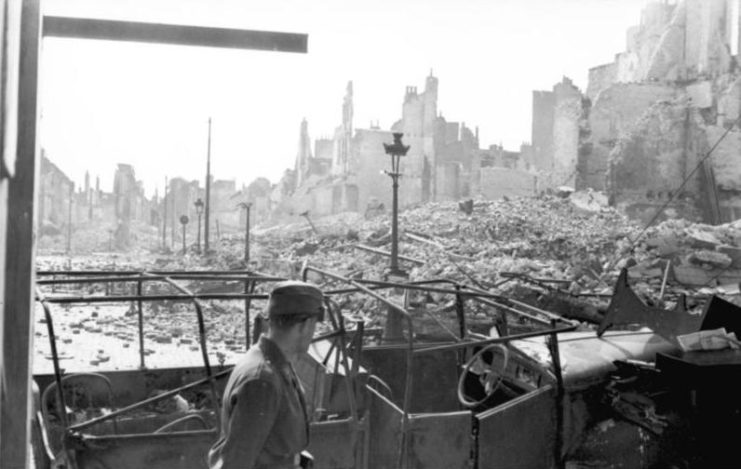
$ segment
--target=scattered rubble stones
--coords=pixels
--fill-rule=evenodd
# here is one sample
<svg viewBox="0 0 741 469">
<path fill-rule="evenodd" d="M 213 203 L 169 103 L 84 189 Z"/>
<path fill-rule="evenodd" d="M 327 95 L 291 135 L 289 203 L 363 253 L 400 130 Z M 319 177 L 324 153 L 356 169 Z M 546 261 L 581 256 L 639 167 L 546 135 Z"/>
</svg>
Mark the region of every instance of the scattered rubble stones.
<svg viewBox="0 0 741 469">
<path fill-rule="evenodd" d="M 628 268 L 633 289 L 648 303 L 668 305 L 680 295 L 713 294 L 716 287 L 741 282 L 741 221 L 713 227 L 673 218 L 646 229 L 603 203 L 601 196 L 585 196 L 577 192 L 565 197 L 509 198 L 496 201 L 474 200 L 462 209 L 457 202 L 430 203 L 403 210 L 399 216 L 399 263 L 412 281 L 433 278 L 451 280 L 518 298 L 546 309 L 563 304 L 563 308 L 578 312 L 580 320 L 597 321 L 605 307 L 621 267 Z M 250 262 L 244 263 L 244 234 L 222 234 L 209 254 L 201 257 L 194 252 L 162 254 L 154 249 L 86 257 L 38 256 L 39 270 L 79 269 L 218 270 L 246 269 L 277 276 L 297 278 L 303 262 L 356 279 L 385 279 L 390 258 L 353 247 L 360 244 L 391 252 L 391 214 L 369 218 L 360 214 L 346 213 L 313 220 L 316 232 L 304 220 L 288 225 L 254 228 L 251 233 Z M 167 344 L 199 350 L 195 313 L 190 303 L 163 301 L 149 304 L 144 310 L 148 345 Z M 217 353 L 245 348 L 244 301 L 207 302 L 206 325 L 209 344 Z M 107 322 L 96 313 L 68 325 L 72 334 L 104 332 L 119 327 L 131 333 L 125 337 L 114 335 L 127 344 L 136 340 L 137 309 L 133 305 L 115 321 Z M 354 293 L 338 300 L 337 306 L 357 320 L 365 320 L 367 328 L 378 327 L 378 300 Z M 423 308 L 454 316 L 455 312 L 444 307 L 451 298 L 432 293 L 422 300 Z M 184 285 L 193 291 L 244 291 L 242 282 L 232 282 L 219 287 L 201 281 Z M 490 325 L 498 318 L 496 311 L 469 304 L 473 320 Z M 109 287 L 85 285 L 87 294 L 132 293 L 130 286 L 114 285 Z M 148 285 L 147 292 L 175 293 L 167 284 Z M 253 316 L 261 311 L 265 303 L 255 300 L 250 308 Z M 310 280 L 324 282 L 320 276 L 311 275 Z M 664 297 L 659 299 L 665 275 Z M 563 301 L 554 301 L 554 295 L 563 297 Z M 325 284 L 326 289 L 338 286 Z"/>
</svg>

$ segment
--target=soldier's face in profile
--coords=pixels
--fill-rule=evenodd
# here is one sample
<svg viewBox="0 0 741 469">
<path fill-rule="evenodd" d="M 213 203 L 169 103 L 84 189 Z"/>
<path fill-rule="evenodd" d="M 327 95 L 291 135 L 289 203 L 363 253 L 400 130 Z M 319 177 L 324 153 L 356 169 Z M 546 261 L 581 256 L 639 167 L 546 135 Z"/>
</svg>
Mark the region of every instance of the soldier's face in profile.
<svg viewBox="0 0 741 469">
<path fill-rule="evenodd" d="M 306 353 L 308 350 L 315 332 L 317 321 L 317 317 L 312 317 L 299 324 L 299 350 L 297 350 L 301 353 Z"/>
</svg>

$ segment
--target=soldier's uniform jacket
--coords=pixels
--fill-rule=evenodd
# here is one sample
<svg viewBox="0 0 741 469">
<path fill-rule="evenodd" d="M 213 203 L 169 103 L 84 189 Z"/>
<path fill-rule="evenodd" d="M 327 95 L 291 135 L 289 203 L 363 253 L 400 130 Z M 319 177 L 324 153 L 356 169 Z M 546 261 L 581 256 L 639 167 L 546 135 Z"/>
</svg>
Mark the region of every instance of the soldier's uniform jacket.
<svg viewBox="0 0 741 469">
<path fill-rule="evenodd" d="M 261 336 L 257 344 L 253 345 L 232 371 L 224 392 L 220 437 L 209 452 L 209 464 L 211 469 L 261 469 L 265 468 L 280 469 L 298 467 L 298 454 L 308 446 L 309 428 L 303 390 L 290 363 L 276 344 L 265 336 Z"/>
</svg>

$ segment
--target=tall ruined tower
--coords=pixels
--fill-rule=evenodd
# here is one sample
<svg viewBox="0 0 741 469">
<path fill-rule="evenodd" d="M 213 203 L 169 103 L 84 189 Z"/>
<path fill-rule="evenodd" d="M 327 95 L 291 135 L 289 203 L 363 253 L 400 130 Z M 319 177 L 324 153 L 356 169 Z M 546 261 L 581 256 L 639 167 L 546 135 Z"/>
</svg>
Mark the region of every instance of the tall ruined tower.
<svg viewBox="0 0 741 469">
<path fill-rule="evenodd" d="M 411 147 L 404 162 L 402 171 L 408 178 L 402 189 L 402 200 L 413 202 L 424 200 L 434 200 L 436 192 L 436 181 L 437 161 L 435 148 L 436 124 L 438 116 L 437 108 L 438 88 L 438 80 L 431 72 L 426 79 L 424 92 L 418 94 L 417 87 L 409 85 L 406 89 L 402 111 L 402 117 L 401 130 L 404 134 L 404 141 Z"/>
<path fill-rule="evenodd" d="M 296 187 L 299 187 L 304 181 L 308 174 L 307 174 L 310 166 L 311 150 L 311 143 L 308 132 L 308 121 L 304 118 L 301 123 L 300 132 L 299 143 L 295 167 L 296 175 Z"/>
<path fill-rule="evenodd" d="M 336 129 L 335 133 L 333 153 L 332 174 L 345 174 L 349 172 L 357 165 L 357 161 L 353 161 L 351 150 L 351 144 L 353 132 L 353 115 L 354 111 L 353 98 L 353 84 L 350 80 L 347 85 L 342 107 L 342 124 Z"/>
<path fill-rule="evenodd" d="M 88 220 L 92 220 L 93 216 L 93 196 L 92 191 L 90 185 L 90 175 L 88 171 L 85 172 L 84 188 L 85 200 L 88 207 Z"/>
</svg>

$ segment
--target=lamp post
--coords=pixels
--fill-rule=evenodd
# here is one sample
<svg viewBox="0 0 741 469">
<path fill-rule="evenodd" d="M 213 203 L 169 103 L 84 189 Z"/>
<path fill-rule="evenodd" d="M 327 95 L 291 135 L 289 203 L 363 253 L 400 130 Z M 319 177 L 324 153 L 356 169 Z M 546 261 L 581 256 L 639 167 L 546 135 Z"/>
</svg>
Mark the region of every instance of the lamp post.
<svg viewBox="0 0 741 469">
<path fill-rule="evenodd" d="M 197 237 L 197 254 L 201 254 L 200 240 L 201 238 L 201 218 L 204 208 L 204 204 L 201 198 L 198 198 L 194 204 L 197 216 L 198 216 Z"/>
<path fill-rule="evenodd" d="M 245 215 L 245 237 L 244 260 L 245 264 L 249 263 L 250 253 L 249 255 L 250 241 L 250 211 L 252 203 L 246 202 L 239 203 L 239 207 L 244 208 L 246 212 Z"/>
<path fill-rule="evenodd" d="M 183 255 L 187 254 L 186 253 L 186 225 L 188 224 L 189 220 L 188 216 L 183 214 L 180 218 L 180 222 L 182 225 L 183 234 L 182 237 L 183 251 Z"/>
<path fill-rule="evenodd" d="M 391 156 L 392 169 L 391 172 L 386 171 L 384 172 L 392 178 L 393 197 L 392 214 L 392 236 L 391 257 L 390 274 L 404 275 L 398 266 L 398 180 L 401 175 L 399 170 L 401 157 L 406 155 L 410 147 L 403 145 L 402 141 L 403 133 L 393 133 L 394 140 L 392 144 L 383 143 L 385 153 Z"/>
</svg>

